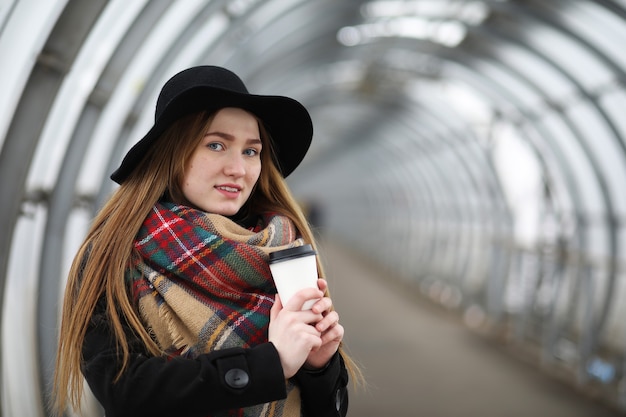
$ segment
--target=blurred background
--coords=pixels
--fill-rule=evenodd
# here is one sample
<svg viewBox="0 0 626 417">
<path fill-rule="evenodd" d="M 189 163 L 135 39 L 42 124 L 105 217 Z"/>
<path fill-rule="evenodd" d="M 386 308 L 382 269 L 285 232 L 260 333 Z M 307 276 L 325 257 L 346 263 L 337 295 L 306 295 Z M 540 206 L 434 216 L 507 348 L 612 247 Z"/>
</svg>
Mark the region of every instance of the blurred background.
<svg viewBox="0 0 626 417">
<path fill-rule="evenodd" d="M 69 264 L 94 214 L 116 185 L 107 178 L 126 151 L 152 125 L 155 100 L 164 81 L 183 68 L 199 64 L 223 65 L 241 75 L 252 93 L 291 95 L 310 110 L 315 125 L 314 144 L 302 165 L 289 179 L 289 184 L 309 213 L 319 235 L 335 301 L 346 330 L 346 345 L 363 368 L 368 386 L 352 393 L 350 416 L 605 416 L 626 414 L 626 294 L 625 279 L 626 237 L 626 1 L 620 0 L 61 0 L 0 0 L 0 233 L 1 371 L 0 415 L 45 417 L 56 347 L 59 305 Z M 92 399 L 84 415 L 102 415 Z"/>
</svg>

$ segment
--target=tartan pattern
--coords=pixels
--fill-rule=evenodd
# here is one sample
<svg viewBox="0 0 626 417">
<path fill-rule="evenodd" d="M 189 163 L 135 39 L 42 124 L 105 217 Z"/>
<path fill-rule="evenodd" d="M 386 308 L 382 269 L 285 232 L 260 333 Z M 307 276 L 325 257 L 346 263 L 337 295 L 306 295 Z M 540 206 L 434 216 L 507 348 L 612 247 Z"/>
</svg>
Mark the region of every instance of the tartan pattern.
<svg viewBox="0 0 626 417">
<path fill-rule="evenodd" d="M 145 220 L 136 237 L 134 247 L 141 257 L 130 270 L 128 276 L 132 290 L 132 296 L 146 327 L 163 350 L 170 355 L 179 355 L 192 358 L 202 353 L 232 347 L 252 347 L 267 341 L 269 314 L 276 292 L 268 264 L 269 254 L 276 250 L 302 245 L 303 241 L 297 237 L 295 227 L 288 218 L 274 214 L 265 215 L 252 231 L 242 227 L 222 215 L 210 214 L 184 206 L 163 202 L 155 205 Z M 300 416 L 300 403 L 298 388 L 289 382 L 287 400 L 215 414 L 219 416 L 255 417 Z"/>
</svg>

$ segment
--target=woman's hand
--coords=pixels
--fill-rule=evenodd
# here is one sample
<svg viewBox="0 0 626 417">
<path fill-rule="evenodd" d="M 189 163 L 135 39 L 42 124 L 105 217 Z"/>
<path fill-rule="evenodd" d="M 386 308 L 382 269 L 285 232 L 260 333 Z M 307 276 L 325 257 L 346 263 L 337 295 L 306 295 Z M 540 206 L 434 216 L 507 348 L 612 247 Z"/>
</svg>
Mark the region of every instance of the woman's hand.
<svg viewBox="0 0 626 417">
<path fill-rule="evenodd" d="M 307 358 L 305 364 L 307 368 L 315 369 L 319 369 L 325 366 L 337 351 L 344 335 L 344 330 L 343 326 L 339 324 L 339 314 L 335 311 L 331 311 L 332 301 L 329 297 L 324 297 L 313 305 L 312 312 L 322 315 L 323 319 L 319 321 L 315 324 L 315 329 L 321 334 L 321 344 L 312 349 Z M 323 279 L 318 279 L 318 286 L 321 291 L 325 291 L 328 286 L 327 281 Z"/>
<path fill-rule="evenodd" d="M 327 303 L 311 310 L 301 310 L 304 303 L 309 300 L 323 299 L 314 304 L 319 305 L 324 299 L 322 290 L 307 288 L 296 293 L 284 307 L 277 293 L 274 305 L 270 312 L 270 320 L 268 332 L 268 338 L 274 345 L 278 352 L 286 379 L 291 378 L 301 367 L 311 352 L 320 348 L 323 342 L 322 332 L 316 328 L 316 324 L 323 322 L 324 318 L 322 307 Z"/>
</svg>

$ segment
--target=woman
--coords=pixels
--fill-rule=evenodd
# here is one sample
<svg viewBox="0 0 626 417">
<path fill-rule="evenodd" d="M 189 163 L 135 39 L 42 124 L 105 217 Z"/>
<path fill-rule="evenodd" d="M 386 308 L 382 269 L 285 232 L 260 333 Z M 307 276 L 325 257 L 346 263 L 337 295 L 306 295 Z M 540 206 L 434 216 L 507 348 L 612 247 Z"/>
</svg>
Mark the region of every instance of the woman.
<svg viewBox="0 0 626 417">
<path fill-rule="evenodd" d="M 223 68 L 202 65 L 178 73 L 165 84 L 158 98 L 154 127 L 129 151 L 111 178 L 121 185 L 97 216 L 70 270 L 63 309 L 55 382 L 57 410 L 62 411 L 69 405 L 79 409 L 84 378 L 109 417 L 137 416 L 346 416 L 348 371 L 358 372 L 341 347 L 344 330 L 335 311 L 324 279 L 318 280 L 319 289 L 303 289 L 283 305 L 275 290 L 267 263 L 271 251 L 315 242 L 309 226 L 283 180 L 303 160 L 312 139 L 312 124 L 306 108 L 288 97 L 251 95 L 237 75 Z M 310 311 L 300 309 L 307 300 L 318 300 Z"/>
</svg>

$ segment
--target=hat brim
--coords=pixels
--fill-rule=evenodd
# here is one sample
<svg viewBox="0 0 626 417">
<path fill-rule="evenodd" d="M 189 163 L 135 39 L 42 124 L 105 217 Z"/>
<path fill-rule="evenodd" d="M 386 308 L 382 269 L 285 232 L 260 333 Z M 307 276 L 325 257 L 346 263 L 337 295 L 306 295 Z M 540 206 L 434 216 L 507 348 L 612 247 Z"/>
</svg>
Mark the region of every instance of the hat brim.
<svg viewBox="0 0 626 417">
<path fill-rule="evenodd" d="M 284 178 L 291 174 L 304 158 L 311 144 L 313 132 L 312 122 L 308 111 L 299 102 L 288 97 L 245 94 L 213 87 L 203 86 L 197 86 L 180 93 L 166 105 L 165 109 L 145 136 L 134 145 L 127 153 L 118 169 L 111 174 L 110 178 L 120 185 L 131 173 L 157 139 L 174 122 L 184 116 L 201 111 L 213 112 L 226 107 L 234 107 L 241 108 L 255 115 L 262 121 L 272 140 L 276 165 Z"/>
</svg>

